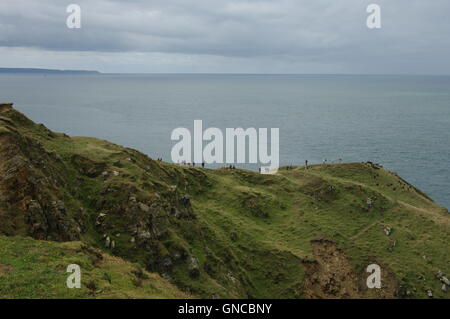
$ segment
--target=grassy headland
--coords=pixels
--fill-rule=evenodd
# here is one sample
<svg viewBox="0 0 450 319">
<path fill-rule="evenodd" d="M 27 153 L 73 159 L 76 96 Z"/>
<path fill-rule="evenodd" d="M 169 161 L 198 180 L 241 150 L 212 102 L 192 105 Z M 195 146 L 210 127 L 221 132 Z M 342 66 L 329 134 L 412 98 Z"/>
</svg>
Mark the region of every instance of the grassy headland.
<svg viewBox="0 0 450 319">
<path fill-rule="evenodd" d="M 395 174 L 373 163 L 353 163 L 283 168 L 275 175 L 264 175 L 244 170 L 215 170 L 179 166 L 153 160 L 137 151 L 94 138 L 74 137 L 52 132 L 40 124 L 36 124 L 14 109 L 0 111 L 0 297 L 61 298 L 95 297 L 142 298 L 195 296 L 199 297 L 256 298 L 386 298 L 403 297 L 426 298 L 430 292 L 437 298 L 449 298 L 443 287 L 449 268 L 450 217 L 447 210 Z M 65 288 L 65 267 L 72 263 L 80 264 L 83 274 L 82 290 Z M 368 289 L 366 267 L 374 262 L 382 267 L 382 289 Z"/>
</svg>

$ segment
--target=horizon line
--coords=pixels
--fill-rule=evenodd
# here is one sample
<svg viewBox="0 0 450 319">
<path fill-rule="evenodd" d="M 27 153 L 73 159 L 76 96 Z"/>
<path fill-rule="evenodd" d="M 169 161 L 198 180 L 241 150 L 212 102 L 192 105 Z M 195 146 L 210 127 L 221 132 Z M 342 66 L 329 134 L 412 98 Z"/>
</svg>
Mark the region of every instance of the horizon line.
<svg viewBox="0 0 450 319">
<path fill-rule="evenodd" d="M 0 67 L 0 73 L 8 74 L 8 72 L 1 72 L 9 69 L 14 70 L 22 70 L 25 72 L 10 72 L 12 73 L 27 74 L 26 70 L 41 71 L 59 72 L 64 73 L 76 72 L 85 73 L 84 75 L 250 75 L 284 76 L 450 76 L 450 74 L 435 74 L 413 73 L 267 73 L 263 72 L 257 73 L 252 72 L 248 73 L 244 72 L 106 72 L 90 69 L 65 69 L 51 68 L 29 67 Z"/>
</svg>

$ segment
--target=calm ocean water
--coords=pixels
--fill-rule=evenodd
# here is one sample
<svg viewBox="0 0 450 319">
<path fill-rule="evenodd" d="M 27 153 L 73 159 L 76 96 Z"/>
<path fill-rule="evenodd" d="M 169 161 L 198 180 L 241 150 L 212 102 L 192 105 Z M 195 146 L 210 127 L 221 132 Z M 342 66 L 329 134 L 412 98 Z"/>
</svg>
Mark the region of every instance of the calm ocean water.
<svg viewBox="0 0 450 319">
<path fill-rule="evenodd" d="M 0 75 L 0 101 L 13 101 L 16 108 L 35 121 L 43 123 L 51 129 L 73 135 L 94 136 L 137 149 L 155 158 L 161 157 L 170 162 L 170 152 L 173 144 L 169 136 L 175 127 L 193 128 L 194 119 L 202 119 L 204 128 L 215 127 L 223 129 L 230 127 L 280 128 L 280 164 L 303 164 L 306 158 L 311 163 L 321 163 L 324 158 L 335 159 L 342 158 L 346 161 L 374 161 L 397 173 L 428 194 L 440 204 L 450 208 L 450 77 L 412 76 L 340 76 L 252 75 L 9 75 Z"/>
</svg>

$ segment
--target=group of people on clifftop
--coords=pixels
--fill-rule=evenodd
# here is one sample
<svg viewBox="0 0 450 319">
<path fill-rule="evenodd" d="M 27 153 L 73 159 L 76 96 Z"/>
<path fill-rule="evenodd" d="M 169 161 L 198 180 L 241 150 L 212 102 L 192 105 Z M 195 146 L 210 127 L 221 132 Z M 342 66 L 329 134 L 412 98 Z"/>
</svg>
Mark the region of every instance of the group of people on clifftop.
<svg viewBox="0 0 450 319">
<path fill-rule="evenodd" d="M 329 161 L 325 158 L 323 161 L 323 164 L 334 164 L 339 163 L 339 164 L 343 163 L 343 159 L 341 158 L 340 158 L 336 160 Z M 287 165 L 286 168 L 286 170 L 291 170 L 295 167 L 292 165 Z M 308 163 L 309 165 L 309 161 L 307 160 L 305 160 L 305 166 L 304 164 L 305 169 L 307 169 L 309 168 Z"/>
<path fill-rule="evenodd" d="M 182 161 L 181 163 L 177 163 L 177 165 L 187 166 L 190 167 L 194 167 L 198 166 L 195 162 L 191 163 L 190 162 Z M 203 162 L 200 164 L 202 168 L 205 168 L 206 163 L 204 162 Z"/>
<path fill-rule="evenodd" d="M 334 160 L 328 161 L 326 158 L 323 160 L 323 164 L 335 164 L 337 163 L 341 164 L 343 162 L 342 158 L 341 158 Z"/>
<path fill-rule="evenodd" d="M 326 157 L 323 161 L 323 164 L 334 164 L 339 163 L 339 164 L 343 163 L 343 159 L 341 158 L 334 160 L 329 161 Z M 187 166 L 190 167 L 199 167 L 195 162 L 191 163 L 184 161 L 177 163 L 177 165 Z M 233 170 L 237 168 L 235 166 L 230 164 L 231 165 L 225 166 L 221 169 L 226 169 Z M 285 170 L 290 170 L 294 169 L 295 166 L 291 165 L 287 165 Z M 305 166 L 304 164 L 305 169 L 309 169 L 308 163 L 309 165 L 309 160 L 305 160 Z M 207 163 L 203 162 L 200 164 L 202 168 L 205 168 L 206 164 Z M 161 158 L 157 158 L 157 161 L 162 162 L 162 156 Z M 258 170 L 261 174 L 261 169 L 259 166 Z"/>
</svg>

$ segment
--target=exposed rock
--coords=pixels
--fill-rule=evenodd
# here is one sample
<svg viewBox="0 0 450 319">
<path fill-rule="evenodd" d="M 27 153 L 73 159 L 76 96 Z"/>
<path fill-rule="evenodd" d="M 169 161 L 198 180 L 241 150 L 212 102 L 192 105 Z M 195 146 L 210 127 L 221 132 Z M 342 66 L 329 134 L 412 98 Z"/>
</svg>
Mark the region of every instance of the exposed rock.
<svg viewBox="0 0 450 319">
<path fill-rule="evenodd" d="M 233 284 L 239 284 L 239 280 L 238 280 L 234 277 L 232 273 L 229 272 L 227 275 L 227 276 Z"/>
<path fill-rule="evenodd" d="M 197 278 L 200 274 L 199 262 L 197 258 L 193 256 L 190 256 L 188 260 L 188 267 L 190 276 L 194 278 Z"/>
<path fill-rule="evenodd" d="M 390 236 L 392 232 L 392 228 L 388 226 L 387 225 L 384 229 L 385 234 L 388 236 Z"/>
<path fill-rule="evenodd" d="M 147 213 L 150 211 L 149 205 L 148 207 L 147 205 L 143 203 L 139 203 L 139 209 L 144 212 Z"/>
<path fill-rule="evenodd" d="M 13 103 L 0 103 L 0 113 L 6 112 L 12 110 Z"/>
<path fill-rule="evenodd" d="M 383 289 L 374 289 L 362 290 L 359 282 L 360 278 L 355 271 L 351 262 L 344 252 L 333 241 L 325 239 L 319 239 L 311 241 L 313 247 L 314 259 L 304 259 L 301 261 L 306 270 L 306 275 L 304 285 L 304 293 L 306 298 L 366 298 L 370 296 L 378 298 L 392 298 L 402 290 L 406 296 L 406 290 L 399 289 L 395 279 L 392 274 L 386 266 L 383 267 L 384 271 Z"/>
<path fill-rule="evenodd" d="M 101 213 L 97 216 L 95 224 L 96 226 L 100 226 L 104 223 L 106 215 L 105 213 Z"/>
<path fill-rule="evenodd" d="M 142 230 L 137 233 L 137 238 L 142 241 L 144 241 L 151 238 L 152 237 L 150 232 L 146 230 Z"/>
</svg>

